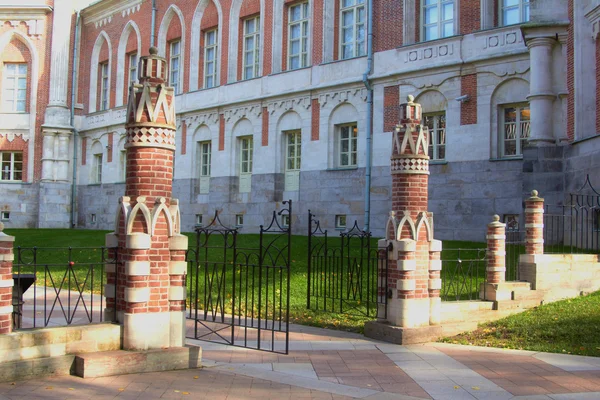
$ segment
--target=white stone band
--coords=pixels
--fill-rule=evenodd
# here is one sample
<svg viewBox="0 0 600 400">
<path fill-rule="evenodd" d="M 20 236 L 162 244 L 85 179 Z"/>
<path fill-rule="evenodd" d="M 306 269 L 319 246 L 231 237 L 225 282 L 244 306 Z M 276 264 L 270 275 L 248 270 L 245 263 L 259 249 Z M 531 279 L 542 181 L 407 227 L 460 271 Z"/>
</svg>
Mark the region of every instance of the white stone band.
<svg viewBox="0 0 600 400">
<path fill-rule="evenodd" d="M 125 288 L 124 295 L 124 301 L 131 303 L 140 303 L 149 301 L 150 297 L 150 288 Z"/>
<path fill-rule="evenodd" d="M 428 285 L 429 283 L 429 289 L 434 290 L 441 290 L 442 286 L 442 280 L 440 279 L 429 279 Z"/>
<path fill-rule="evenodd" d="M 429 252 L 441 252 L 442 250 L 442 242 L 443 241 L 434 239 L 435 240 L 430 241 Z"/>
<path fill-rule="evenodd" d="M 529 239 L 526 239 L 526 243 L 544 243 L 544 239 L 542 238 L 533 238 Z"/>
<path fill-rule="evenodd" d="M 171 261 L 169 264 L 169 274 L 172 275 L 183 275 L 187 274 L 187 262 L 185 261 Z"/>
<path fill-rule="evenodd" d="M 6 288 L 13 287 L 14 285 L 14 280 L 12 279 L 8 280 L 0 280 L 0 288 Z"/>
<path fill-rule="evenodd" d="M 542 214 L 544 213 L 544 209 L 542 208 L 526 208 L 525 211 L 525 213 Z"/>
<path fill-rule="evenodd" d="M 14 312 L 13 306 L 2 306 L 4 307 L 0 307 L 0 315 L 11 314 Z"/>
<path fill-rule="evenodd" d="M 150 275 L 150 261 L 129 261 L 125 263 L 125 274 L 131 276 L 145 276 Z"/>
<path fill-rule="evenodd" d="M 492 250 L 488 250 L 487 253 L 488 256 L 506 256 L 506 251 L 504 250 L 495 250 L 497 251 Z"/>
<path fill-rule="evenodd" d="M 105 269 L 104 267 L 105 273 L 116 273 L 116 264 L 112 263 L 108 263 L 110 264 L 105 264 Z"/>
<path fill-rule="evenodd" d="M 430 260 L 429 263 L 429 271 L 441 271 L 442 269 L 442 261 L 440 260 Z"/>
<path fill-rule="evenodd" d="M 9 261 L 14 261 L 14 253 L 11 253 L 7 254 L 0 254 L 0 261 L 4 261 L 8 262 Z"/>
<path fill-rule="evenodd" d="M 171 286 L 169 289 L 169 300 L 172 301 L 181 301 L 186 300 L 186 288 L 183 286 Z"/>
<path fill-rule="evenodd" d="M 410 280 L 398 280 L 397 283 L 397 289 L 403 291 L 412 291 L 416 290 L 416 280 L 412 279 L 408 279 Z"/>
<path fill-rule="evenodd" d="M 506 271 L 506 267 L 487 267 L 486 270 L 490 272 L 504 272 Z"/>
<path fill-rule="evenodd" d="M 490 235 L 486 235 L 486 239 L 489 240 L 504 240 L 506 239 L 506 235 L 503 235 L 494 234 Z"/>
<path fill-rule="evenodd" d="M 525 228 L 543 228 L 544 226 L 544 224 L 543 223 L 539 224 L 533 223 L 527 223 L 529 224 L 525 224 Z"/>
<path fill-rule="evenodd" d="M 169 238 L 169 250 L 174 251 L 175 251 L 179 250 L 184 251 L 188 250 L 188 237 L 184 235 L 177 235 Z"/>
<path fill-rule="evenodd" d="M 403 271 L 412 271 L 416 270 L 416 260 L 398 260 L 397 262 L 397 266 L 398 270 Z"/>
<path fill-rule="evenodd" d="M 116 292 L 114 284 L 105 284 L 104 289 L 104 293 L 105 297 L 110 298 L 115 298 L 115 292 Z"/>
<path fill-rule="evenodd" d="M 149 234 L 139 233 L 134 233 L 126 235 L 126 248 L 131 249 L 150 249 L 151 245 L 151 237 Z"/>
</svg>

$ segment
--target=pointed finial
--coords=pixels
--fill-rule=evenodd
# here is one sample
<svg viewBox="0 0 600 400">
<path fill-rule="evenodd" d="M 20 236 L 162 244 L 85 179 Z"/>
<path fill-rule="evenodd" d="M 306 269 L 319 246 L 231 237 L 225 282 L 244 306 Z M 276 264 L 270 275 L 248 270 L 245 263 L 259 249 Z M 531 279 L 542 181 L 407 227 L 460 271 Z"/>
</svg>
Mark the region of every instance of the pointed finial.
<svg viewBox="0 0 600 400">
<path fill-rule="evenodd" d="M 409 103 L 413 103 L 414 101 L 414 96 L 412 95 L 408 95 L 407 98 L 407 102 Z"/>
<path fill-rule="evenodd" d="M 533 197 L 538 197 L 538 191 L 536 190 L 532 190 L 531 195 Z"/>
<path fill-rule="evenodd" d="M 153 46 L 149 48 L 149 54 L 152 55 L 156 55 L 158 54 L 158 50 L 157 47 Z"/>
<path fill-rule="evenodd" d="M 493 222 L 499 222 L 500 218 L 498 214 L 495 214 L 493 217 Z"/>
</svg>

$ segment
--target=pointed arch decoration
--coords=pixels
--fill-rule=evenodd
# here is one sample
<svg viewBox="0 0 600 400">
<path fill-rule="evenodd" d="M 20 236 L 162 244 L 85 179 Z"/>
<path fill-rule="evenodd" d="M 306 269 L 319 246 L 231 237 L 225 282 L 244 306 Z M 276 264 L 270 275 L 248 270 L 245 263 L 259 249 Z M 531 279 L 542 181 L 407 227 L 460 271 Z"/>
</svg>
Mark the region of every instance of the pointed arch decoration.
<svg viewBox="0 0 600 400">
<path fill-rule="evenodd" d="M 141 212 L 144 220 L 146 230 L 145 233 L 151 236 L 153 235 L 152 224 L 152 216 L 150 211 L 145 203 L 147 197 L 143 196 L 136 197 L 136 204 L 130 212 L 130 216 L 127 222 L 126 234 L 132 234 L 133 230 L 133 225 L 136 219 L 139 212 Z"/>
<path fill-rule="evenodd" d="M 167 223 L 168 238 L 173 236 L 173 222 L 169 208 L 167 208 L 166 203 L 166 198 L 162 197 L 156 198 L 155 204 L 151 212 L 152 216 L 151 229 L 152 234 L 154 234 L 158 220 L 161 214 L 164 214 L 165 219 Z"/>
<path fill-rule="evenodd" d="M 121 34 L 119 41 L 117 53 L 117 71 L 121 72 L 117 74 L 115 91 L 116 95 L 115 106 L 118 107 L 123 105 L 124 103 L 123 99 L 125 91 L 125 80 L 128 75 L 128 71 L 125 71 L 127 45 L 130 33 L 135 33 L 136 37 L 138 58 L 139 59 L 142 50 L 140 29 L 136 23 L 130 20 L 125 26 Z"/>
<path fill-rule="evenodd" d="M 112 47 L 109 36 L 105 31 L 101 31 L 98 35 L 94 44 L 91 57 L 89 83 L 90 81 L 89 89 L 88 112 L 91 113 L 97 111 L 96 105 L 97 101 L 98 70 L 99 58 L 102 47 L 106 42 L 108 48 L 108 53 L 109 57 L 108 62 L 108 82 L 111 82 L 112 67 L 111 69 L 112 61 Z"/>
</svg>

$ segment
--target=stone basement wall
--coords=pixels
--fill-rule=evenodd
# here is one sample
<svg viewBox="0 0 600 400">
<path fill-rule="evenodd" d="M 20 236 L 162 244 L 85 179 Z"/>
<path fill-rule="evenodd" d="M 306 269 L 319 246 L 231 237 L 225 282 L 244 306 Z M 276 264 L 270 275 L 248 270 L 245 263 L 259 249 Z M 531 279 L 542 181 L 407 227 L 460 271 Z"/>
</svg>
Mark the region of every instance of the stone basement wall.
<svg viewBox="0 0 600 400">
<path fill-rule="evenodd" d="M 121 326 L 108 323 L 75 326 L 46 328 L 14 332 L 9 334 L 0 335 L 0 381 L 6 381 L 44 375 L 68 375 L 71 371 L 77 354 L 115 350 L 120 349 L 121 339 Z"/>
<path fill-rule="evenodd" d="M 575 297 L 585 293 L 592 292 L 600 289 L 600 259 L 598 255 L 578 254 L 552 254 L 530 255 L 520 255 L 519 268 L 520 279 L 531 283 L 531 289 L 545 292 L 544 301 L 546 302 Z"/>
</svg>

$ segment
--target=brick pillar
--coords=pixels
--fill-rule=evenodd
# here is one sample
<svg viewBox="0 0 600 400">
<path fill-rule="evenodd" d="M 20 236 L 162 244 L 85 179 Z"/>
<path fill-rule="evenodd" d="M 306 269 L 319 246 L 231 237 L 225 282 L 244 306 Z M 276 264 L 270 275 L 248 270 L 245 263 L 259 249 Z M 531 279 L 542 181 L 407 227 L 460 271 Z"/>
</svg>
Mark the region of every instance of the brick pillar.
<svg viewBox="0 0 600 400">
<path fill-rule="evenodd" d="M 543 223 L 544 203 L 544 199 L 539 197 L 537 191 L 533 190 L 530 197 L 525 201 L 525 227 L 526 231 L 525 242 L 526 242 L 525 246 L 526 254 L 534 255 L 543 254 L 544 252 Z"/>
<path fill-rule="evenodd" d="M 499 222 L 500 218 L 498 215 L 494 215 L 492 222 L 488 224 L 486 237 L 487 243 L 487 247 L 486 256 L 487 260 L 486 273 L 487 283 L 494 284 L 505 282 L 505 272 L 506 274 L 505 257 L 506 253 L 505 246 L 505 230 L 506 224 Z"/>
<path fill-rule="evenodd" d="M 442 285 L 441 274 L 442 265 L 441 260 L 442 242 L 439 240 L 431 240 L 429 248 L 429 284 L 428 288 L 430 303 L 430 325 L 437 325 L 441 323 L 441 297 L 440 297 Z"/>
<path fill-rule="evenodd" d="M 388 293 L 392 294 L 388 302 L 388 320 L 392 325 L 411 328 L 439 323 L 440 318 L 439 295 L 441 284 L 439 277 L 440 265 L 436 258 L 442 245 L 432 244 L 432 215 L 427 211 L 428 203 L 428 191 L 429 159 L 428 155 L 429 133 L 421 124 L 421 106 L 413 102 L 414 98 L 409 95 L 408 102 L 400 105 L 400 124 L 396 127 L 393 137 L 391 163 L 392 185 L 392 223 L 388 223 L 388 229 L 394 229 L 393 236 L 388 233 L 394 246 L 388 267 L 391 275 L 398 278 L 388 280 Z"/>
<path fill-rule="evenodd" d="M 128 350 L 143 350 L 182 346 L 185 333 L 185 275 L 187 270 L 184 266 L 187 237 L 180 234 L 180 217 L 178 201 L 172 198 L 173 165 L 176 127 L 173 88 L 167 86 L 167 61 L 157 55 L 157 48 L 150 48 L 150 56 L 140 57 L 139 83 L 131 86 L 127 111 L 126 135 L 127 166 L 125 195 L 121 198 L 117 212 L 115 232 L 106 236 L 106 246 L 118 246 L 119 261 L 116 266 L 107 268 L 107 308 L 114 307 L 118 321 L 123 325 L 123 349 Z"/>
<path fill-rule="evenodd" d="M 14 283 L 12 273 L 12 266 L 14 258 L 13 247 L 15 238 L 4 233 L 3 234 L 4 225 L 0 221 L 0 334 L 4 334 L 11 333 L 13 324 L 12 314 L 13 310 L 12 301 L 12 291 Z"/>
</svg>

